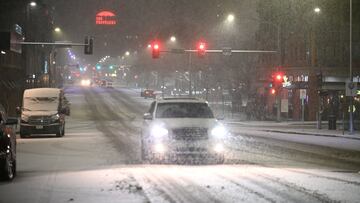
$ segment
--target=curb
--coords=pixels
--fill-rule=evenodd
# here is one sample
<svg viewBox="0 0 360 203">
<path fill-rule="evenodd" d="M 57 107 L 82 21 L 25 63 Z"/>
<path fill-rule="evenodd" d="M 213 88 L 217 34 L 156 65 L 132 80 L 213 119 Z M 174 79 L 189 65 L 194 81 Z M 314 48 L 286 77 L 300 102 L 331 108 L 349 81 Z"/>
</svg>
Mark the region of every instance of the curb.
<svg viewBox="0 0 360 203">
<path fill-rule="evenodd" d="M 259 131 L 267 132 L 282 133 L 287 134 L 285 133 L 292 134 L 307 135 L 311 136 L 315 136 L 330 137 L 345 138 L 347 139 L 360 140 L 360 136 L 359 138 L 355 137 L 344 136 L 332 135 L 327 134 L 311 133 L 303 132 L 289 131 L 273 130 L 261 130 Z"/>
</svg>

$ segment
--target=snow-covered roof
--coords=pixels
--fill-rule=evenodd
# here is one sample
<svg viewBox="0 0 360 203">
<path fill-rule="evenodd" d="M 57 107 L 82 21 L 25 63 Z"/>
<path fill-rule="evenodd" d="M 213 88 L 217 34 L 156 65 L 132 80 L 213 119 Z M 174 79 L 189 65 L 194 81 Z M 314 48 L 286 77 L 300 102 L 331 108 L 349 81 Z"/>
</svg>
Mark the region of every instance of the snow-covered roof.
<svg viewBox="0 0 360 203">
<path fill-rule="evenodd" d="M 24 97 L 59 97 L 61 89 L 55 88 L 35 88 L 33 89 L 26 89 L 24 93 Z"/>
<path fill-rule="evenodd" d="M 178 97 L 180 98 L 173 97 L 175 98 L 161 98 L 156 101 L 159 103 L 207 103 L 206 101 L 201 99 L 195 98 L 184 98 Z"/>
</svg>

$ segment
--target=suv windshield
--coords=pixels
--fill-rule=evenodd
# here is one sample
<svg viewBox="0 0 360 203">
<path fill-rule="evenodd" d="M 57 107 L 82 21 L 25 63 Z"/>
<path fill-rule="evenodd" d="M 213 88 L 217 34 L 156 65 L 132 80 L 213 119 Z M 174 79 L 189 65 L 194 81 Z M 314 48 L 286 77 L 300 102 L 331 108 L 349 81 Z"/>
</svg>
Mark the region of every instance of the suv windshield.
<svg viewBox="0 0 360 203">
<path fill-rule="evenodd" d="M 158 104 L 156 112 L 156 118 L 214 118 L 213 114 L 211 110 L 206 103 L 191 103 L 185 102 L 187 103 L 162 103 Z"/>
</svg>

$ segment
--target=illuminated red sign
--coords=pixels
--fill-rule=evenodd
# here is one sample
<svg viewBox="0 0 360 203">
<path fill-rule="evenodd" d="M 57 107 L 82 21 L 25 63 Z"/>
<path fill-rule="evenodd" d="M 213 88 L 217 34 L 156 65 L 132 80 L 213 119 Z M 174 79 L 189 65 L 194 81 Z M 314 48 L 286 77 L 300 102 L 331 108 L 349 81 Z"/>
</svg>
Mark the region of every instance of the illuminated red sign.
<svg viewBox="0 0 360 203">
<path fill-rule="evenodd" d="M 99 25 L 116 25 L 117 21 L 116 23 L 116 16 L 113 12 L 109 11 L 102 11 L 96 14 L 96 24 Z"/>
</svg>

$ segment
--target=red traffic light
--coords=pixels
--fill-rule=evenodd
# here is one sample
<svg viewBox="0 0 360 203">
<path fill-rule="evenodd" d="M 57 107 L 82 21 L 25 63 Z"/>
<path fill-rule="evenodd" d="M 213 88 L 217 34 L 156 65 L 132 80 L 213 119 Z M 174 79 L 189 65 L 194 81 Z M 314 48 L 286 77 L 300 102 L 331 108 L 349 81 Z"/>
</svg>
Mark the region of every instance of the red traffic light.
<svg viewBox="0 0 360 203">
<path fill-rule="evenodd" d="M 207 47 L 205 42 L 202 41 L 198 43 L 197 46 L 197 52 L 199 57 L 204 57 L 206 52 Z"/>
<path fill-rule="evenodd" d="M 274 82 L 278 83 L 282 83 L 284 80 L 284 74 L 280 72 L 278 72 L 274 74 L 273 79 L 274 77 Z"/>
<path fill-rule="evenodd" d="M 198 48 L 200 49 L 198 50 L 205 50 L 205 43 L 200 43 Z"/>
<path fill-rule="evenodd" d="M 152 48 L 152 58 L 159 58 L 160 56 L 160 44 L 157 42 L 153 42 L 151 46 Z"/>
<path fill-rule="evenodd" d="M 274 95 L 276 92 L 277 91 L 273 88 L 271 88 L 270 93 Z"/>
<path fill-rule="evenodd" d="M 159 45 L 158 44 L 154 44 L 153 47 L 156 51 L 157 50 L 159 49 Z"/>
</svg>

